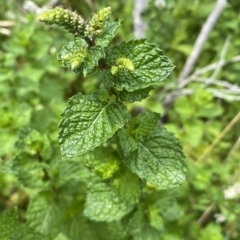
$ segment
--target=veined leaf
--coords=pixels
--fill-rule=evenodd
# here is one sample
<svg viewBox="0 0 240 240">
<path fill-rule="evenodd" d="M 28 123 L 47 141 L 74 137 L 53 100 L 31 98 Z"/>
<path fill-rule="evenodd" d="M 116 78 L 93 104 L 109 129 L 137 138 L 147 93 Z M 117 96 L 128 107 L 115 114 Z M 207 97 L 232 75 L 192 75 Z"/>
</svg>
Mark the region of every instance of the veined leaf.
<svg viewBox="0 0 240 240">
<path fill-rule="evenodd" d="M 74 216 L 67 220 L 62 222 L 60 226 L 62 232 L 67 236 L 69 240 L 85 240 L 83 239 L 92 240 L 98 240 L 96 234 L 91 227 L 87 218 L 81 214 L 76 214 L 76 216 Z"/>
<path fill-rule="evenodd" d="M 123 128 L 118 131 L 118 137 L 120 145 L 122 148 L 124 155 L 126 156 L 130 153 L 137 149 L 138 147 L 137 141 L 135 140 L 131 134 L 128 129 Z"/>
<path fill-rule="evenodd" d="M 80 157 L 80 158 L 85 166 L 103 179 L 106 179 L 111 177 L 119 170 L 121 162 L 116 153 L 117 152 L 114 152 L 112 148 L 108 147 L 109 148 L 98 147 L 100 148 L 96 148 L 92 151 L 88 152 Z"/>
<path fill-rule="evenodd" d="M 47 135 L 39 133 L 37 130 L 32 129 L 28 127 L 24 127 L 26 128 L 21 128 L 18 133 L 18 140 L 15 144 L 15 145 L 21 152 L 25 152 L 32 155 L 37 154 L 42 155 L 40 156 L 46 160 L 47 160 L 51 157 L 52 151 L 51 147 L 50 146 L 50 140 Z"/>
<path fill-rule="evenodd" d="M 121 26 L 121 20 L 116 21 L 118 22 L 113 22 L 109 20 L 107 20 L 104 25 L 103 30 L 102 28 L 102 32 L 98 37 L 97 35 L 96 42 L 95 40 L 97 46 L 106 47 L 110 44 L 112 40 L 115 36 L 119 27 Z"/>
<path fill-rule="evenodd" d="M 15 175 L 18 179 L 21 184 L 25 187 L 35 189 L 39 188 L 40 189 L 45 187 L 47 183 L 43 181 L 45 175 L 44 170 L 44 163 L 40 162 L 36 155 L 35 156 L 25 153 L 21 153 L 13 159 L 13 163 L 12 168 L 15 172 Z"/>
<path fill-rule="evenodd" d="M 18 218 L 18 212 L 16 208 L 11 208 L 13 209 L 8 209 L 4 211 L 4 212 L 0 214 L 0 239 L 3 240 L 48 240 L 43 235 L 35 232 L 35 229 L 29 228 L 25 225 L 19 223 Z"/>
<path fill-rule="evenodd" d="M 121 171 L 119 171 L 113 180 L 112 185 L 117 191 L 119 195 L 120 197 L 121 195 L 122 200 L 130 204 L 134 204 L 138 202 L 138 200 L 140 193 L 140 185 L 141 183 L 139 177 L 131 171 L 126 167 L 122 167 Z"/>
<path fill-rule="evenodd" d="M 149 220 L 148 220 L 146 216 L 145 209 L 140 205 L 136 212 L 133 215 L 129 223 L 129 231 L 133 238 L 133 240 L 159 240 L 160 232 L 156 229 L 150 226 Z"/>
<path fill-rule="evenodd" d="M 71 70 L 75 73 L 82 73 L 85 78 L 93 73 L 94 73 L 98 64 L 98 60 L 104 57 L 104 52 L 102 47 L 100 46 L 95 46 L 88 48 L 88 45 L 85 40 L 84 40 L 80 38 L 76 38 L 74 42 L 70 42 L 65 46 L 62 49 L 58 55 L 58 59 L 62 62 L 64 66 Z"/>
<path fill-rule="evenodd" d="M 140 114 L 133 118 L 131 122 L 130 123 L 130 130 L 131 134 L 137 138 L 140 138 L 148 135 L 154 131 L 154 130 L 157 126 L 160 118 L 160 114 L 154 112 L 150 112 L 149 111 L 141 113 Z"/>
<path fill-rule="evenodd" d="M 126 90 L 124 90 L 120 92 L 119 91 L 119 96 L 121 100 L 122 101 L 133 102 L 137 101 L 141 101 L 143 99 L 148 97 L 149 95 L 149 93 L 152 89 L 152 87 L 148 87 L 148 88 L 138 90 L 130 92 Z"/>
<path fill-rule="evenodd" d="M 79 183 L 77 184 L 88 182 L 90 177 L 91 177 L 91 174 L 87 168 L 77 159 L 71 158 L 72 159 L 67 159 L 63 161 L 59 160 L 54 163 L 51 167 L 49 171 L 49 173 L 51 180 L 55 187 L 60 187 L 64 185 L 66 183 L 75 181 Z"/>
<path fill-rule="evenodd" d="M 119 142 L 125 156 L 134 151 L 138 148 L 138 144 L 137 139 L 148 135 L 154 131 L 158 124 L 160 116 L 158 113 L 150 112 L 144 112 L 131 119 L 129 126 L 130 124 L 129 128 L 123 128 L 118 131 L 118 136 Z"/>
<path fill-rule="evenodd" d="M 102 81 L 105 86 L 111 87 L 115 87 L 119 90 L 125 89 L 130 92 L 135 91 L 141 89 L 145 89 L 150 86 L 157 84 L 166 79 L 174 67 L 171 63 L 168 58 L 162 55 L 162 51 L 154 45 L 147 43 L 145 39 L 140 39 L 138 40 L 131 40 L 127 42 L 124 42 L 117 46 L 108 49 L 106 53 L 106 64 L 110 69 L 108 70 L 104 70 L 102 74 Z M 127 61 L 131 62 L 131 67 L 126 66 L 118 69 L 118 65 L 117 63 L 119 58 L 125 59 L 127 65 Z M 111 69 L 113 66 L 116 70 Z"/>
<path fill-rule="evenodd" d="M 174 137 L 172 133 L 167 132 L 166 128 L 156 128 L 154 132 L 147 136 L 142 139 L 138 139 L 138 149 L 133 152 L 124 158 L 124 162 L 131 170 L 137 174 L 140 178 L 145 179 L 151 183 L 157 185 L 161 189 L 168 189 L 173 188 L 180 185 L 185 179 L 186 165 L 184 160 L 185 158 L 182 151 L 182 148 L 178 140 Z"/>
<path fill-rule="evenodd" d="M 85 215 L 93 220 L 100 221 L 111 221 L 119 219 L 129 212 L 137 201 L 140 193 L 140 180 L 138 176 L 130 171 L 127 167 L 122 164 L 117 154 L 113 152 L 111 148 L 97 148 L 81 156 L 81 159 L 84 163 L 95 175 L 90 181 L 88 186 L 87 197 L 84 213 Z"/>
<path fill-rule="evenodd" d="M 127 169 L 123 169 L 110 181 L 104 181 L 97 177 L 89 184 L 84 213 L 88 217 L 93 220 L 98 221 L 113 221 L 121 219 L 125 215 L 130 211 L 131 211 L 135 203 L 137 202 L 140 191 L 140 182 L 137 176 Z"/>
<path fill-rule="evenodd" d="M 18 216 L 17 209 L 15 208 L 10 209 L 6 210 L 0 214 L 0 239 L 4 239 L 8 240 L 9 239 L 13 239 L 14 236 L 17 231 L 19 226 L 18 220 Z"/>
<path fill-rule="evenodd" d="M 90 76 L 92 74 L 97 71 L 96 68 L 98 64 L 98 61 L 105 56 L 104 52 L 102 48 L 103 47 L 98 46 L 94 46 L 94 47 L 89 48 L 87 57 L 86 58 L 84 62 L 83 72 L 83 76 L 86 77 Z"/>
<path fill-rule="evenodd" d="M 27 226 L 36 230 L 37 232 L 42 234 L 48 236 L 52 234 L 56 231 L 56 229 L 62 209 L 56 204 L 58 203 L 48 203 L 40 194 L 32 199 L 29 205 L 26 216 L 27 220 Z"/>
<path fill-rule="evenodd" d="M 70 157 L 77 155 L 80 155 L 101 145 L 108 139 L 113 136 L 116 131 L 123 126 L 128 119 L 128 112 L 126 107 L 122 103 L 117 101 L 115 102 L 102 102 L 98 100 L 91 96 L 86 96 L 79 93 L 70 99 L 66 108 L 63 114 L 63 118 L 59 126 L 60 128 L 59 141 L 61 145 L 61 151 L 63 156 Z"/>
</svg>

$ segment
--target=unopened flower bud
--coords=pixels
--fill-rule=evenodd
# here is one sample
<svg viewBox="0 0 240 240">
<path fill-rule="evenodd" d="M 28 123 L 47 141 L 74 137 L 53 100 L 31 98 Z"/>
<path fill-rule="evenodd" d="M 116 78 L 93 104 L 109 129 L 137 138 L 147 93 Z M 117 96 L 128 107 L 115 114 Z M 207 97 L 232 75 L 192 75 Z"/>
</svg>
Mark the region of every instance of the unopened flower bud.
<svg viewBox="0 0 240 240">
<path fill-rule="evenodd" d="M 111 12 L 111 8 L 110 7 L 106 7 L 108 8 L 101 9 L 98 13 L 94 14 L 88 25 L 87 27 L 86 25 L 86 35 L 90 35 L 95 34 L 97 35 L 101 33 L 104 25 L 108 17 Z"/>
<path fill-rule="evenodd" d="M 84 32 L 84 21 L 82 17 L 76 13 L 64 8 L 60 7 L 56 7 L 56 8 L 48 10 L 43 12 L 39 15 L 38 20 L 43 22 L 47 24 L 48 25 L 56 24 L 59 26 L 63 27 L 68 31 L 76 36 L 82 36 Z"/>
</svg>

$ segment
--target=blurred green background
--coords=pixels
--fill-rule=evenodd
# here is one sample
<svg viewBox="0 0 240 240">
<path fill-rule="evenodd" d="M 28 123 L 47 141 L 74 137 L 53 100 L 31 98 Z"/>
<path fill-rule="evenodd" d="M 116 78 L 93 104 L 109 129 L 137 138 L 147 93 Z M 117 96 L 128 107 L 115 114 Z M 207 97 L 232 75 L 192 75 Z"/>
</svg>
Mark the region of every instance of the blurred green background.
<svg viewBox="0 0 240 240">
<path fill-rule="evenodd" d="M 207 240 L 240 239 L 240 191 L 239 187 L 240 177 L 240 39 L 240 1 L 229 1 L 210 34 L 206 42 L 199 58 L 193 70 L 194 75 L 186 86 L 176 93 L 179 75 L 198 35 L 204 23 L 214 7 L 216 0 L 171 0 L 167 1 L 149 0 L 141 15 L 147 26 L 144 35 L 148 41 L 157 45 L 176 67 L 170 77 L 156 88 L 148 99 L 128 105 L 132 111 L 141 111 L 147 109 L 162 113 L 162 123 L 166 128 L 175 133 L 182 143 L 187 160 L 188 169 L 187 180 L 178 190 L 178 204 L 174 208 L 173 216 L 164 224 L 163 235 L 158 239 L 196 239 Z M 37 21 L 37 15 L 44 9 L 49 8 L 56 4 L 75 10 L 85 18 L 89 17 L 100 8 L 111 6 L 112 10 L 111 19 L 123 18 L 122 26 L 115 40 L 115 44 L 134 37 L 134 19 L 133 14 L 136 2 L 127 0 L 112 1 L 108 0 L 64 0 L 54 1 L 38 0 L 32 1 L 0 0 L 0 157 L 0 161 L 5 162 L 13 158 L 17 151 L 15 144 L 18 138 L 18 133 L 21 128 L 28 127 L 35 129 L 41 133 L 48 134 L 57 151 L 59 151 L 57 142 L 58 130 L 57 126 L 61 118 L 61 114 L 69 97 L 80 91 L 86 93 L 92 92 L 97 81 L 95 77 L 85 80 L 63 68 L 56 59 L 56 54 L 67 41 L 71 40 L 71 35 L 53 26 L 48 27 Z M 0 174 L 0 211 L 14 205 L 10 196 L 12 187 L 15 183 L 7 175 Z M 206 68 L 221 60 L 226 63 L 222 66 L 215 64 L 210 70 Z M 176 98 L 166 104 L 167 100 L 174 93 L 178 94 Z"/>
</svg>

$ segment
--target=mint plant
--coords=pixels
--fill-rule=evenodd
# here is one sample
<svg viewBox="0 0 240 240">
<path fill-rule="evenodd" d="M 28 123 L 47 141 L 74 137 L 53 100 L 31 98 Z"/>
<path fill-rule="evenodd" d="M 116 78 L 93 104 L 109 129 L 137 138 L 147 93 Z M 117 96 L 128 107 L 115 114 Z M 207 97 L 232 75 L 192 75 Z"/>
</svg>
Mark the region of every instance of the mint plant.
<svg viewBox="0 0 240 240">
<path fill-rule="evenodd" d="M 96 239 L 158 239 L 164 228 L 164 222 L 174 220 L 179 213 L 175 199 L 174 188 L 184 182 L 186 171 L 185 159 L 181 145 L 175 136 L 159 125 L 160 114 L 148 111 L 135 115 L 128 111 L 127 104 L 147 98 L 150 92 L 155 86 L 168 77 L 174 67 L 166 56 L 162 56 L 162 51 L 144 39 L 132 39 L 115 46 L 111 44 L 121 24 L 121 20 L 114 22 L 109 19 L 111 8 L 105 8 L 94 14 L 90 20 L 85 20 L 76 13 L 61 7 L 57 7 L 40 14 L 39 20 L 49 25 L 55 24 L 64 28 L 73 35 L 73 41 L 68 43 L 62 48 L 57 57 L 63 65 L 75 74 L 79 74 L 86 79 L 94 75 L 98 77 L 99 81 L 97 89 L 91 94 L 78 93 L 70 98 L 62 115 L 62 119 L 59 125 L 59 141 L 61 148 L 61 157 L 57 153 L 57 146 L 48 136 L 30 128 L 24 128 L 19 133 L 19 139 L 16 144 L 18 152 L 12 161 L 5 162 L 0 168 L 0 179 L 6 193 L 10 193 L 14 185 L 18 198 L 17 204 L 10 201 L 13 206 L 18 204 L 18 212 L 16 207 L 4 211 L 0 218 L 0 226 L 4 226 L 5 231 L 0 231 L 0 239 L 46 239 L 63 240 Z"/>
<path fill-rule="evenodd" d="M 59 125 L 60 130 L 59 137 L 59 142 L 61 146 L 61 153 L 64 158 L 79 157 L 82 163 L 90 169 L 95 175 L 94 185 L 91 183 L 88 191 L 84 213 L 88 218 L 98 221 L 107 221 L 118 220 L 132 210 L 137 203 L 143 188 L 149 183 L 162 190 L 169 189 L 179 186 L 185 179 L 186 168 L 180 143 L 173 135 L 164 128 L 159 126 L 160 114 L 148 111 L 132 117 L 127 108 L 125 103 L 137 101 L 146 98 L 155 85 L 166 79 L 174 67 L 166 56 L 162 56 L 162 51 L 144 39 L 132 39 L 115 46 L 110 45 L 122 21 L 114 22 L 109 19 L 110 7 L 105 8 L 94 14 L 90 20 L 85 20 L 75 13 L 61 7 L 57 7 L 42 13 L 39 17 L 40 21 L 50 25 L 55 24 L 64 28 L 74 35 L 74 40 L 63 47 L 58 56 L 63 65 L 75 73 L 79 73 L 86 78 L 94 74 L 99 74 L 99 88 L 94 93 L 87 95 L 80 93 L 73 96 L 68 102 L 62 116 L 62 120 Z"/>
<path fill-rule="evenodd" d="M 96 73 L 100 74 L 100 87 L 96 92 L 90 95 L 77 94 L 70 99 L 63 114 L 63 118 L 59 126 L 60 128 L 59 140 L 63 157 L 72 157 L 84 154 L 99 147 L 104 151 L 105 147 L 112 148 L 115 144 L 114 151 L 118 153 L 120 162 L 127 166 L 141 178 L 155 184 L 162 189 L 168 189 L 179 185 L 184 179 L 185 167 L 183 154 L 179 143 L 169 132 L 158 126 L 159 117 L 158 113 L 146 112 L 132 118 L 124 103 L 140 100 L 147 97 L 150 90 L 169 75 L 174 66 L 170 62 L 167 57 L 163 56 L 161 50 L 150 44 L 145 39 L 131 40 L 116 46 L 110 46 L 112 40 L 120 26 L 120 21 L 116 22 L 109 21 L 110 7 L 101 10 L 89 20 L 85 21 L 77 14 L 63 8 L 58 7 L 40 14 L 39 20 L 48 24 L 56 24 L 65 28 L 75 36 L 74 41 L 69 43 L 60 51 L 58 58 L 67 68 L 86 77 Z"/>
</svg>

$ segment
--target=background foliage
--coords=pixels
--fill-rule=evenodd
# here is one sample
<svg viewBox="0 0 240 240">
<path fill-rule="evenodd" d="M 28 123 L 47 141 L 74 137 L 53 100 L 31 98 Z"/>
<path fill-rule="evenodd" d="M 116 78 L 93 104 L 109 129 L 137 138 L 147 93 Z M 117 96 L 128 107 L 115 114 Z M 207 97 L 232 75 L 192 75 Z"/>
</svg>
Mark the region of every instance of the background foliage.
<svg viewBox="0 0 240 240">
<path fill-rule="evenodd" d="M 18 215 L 21 223 L 27 219 L 26 208 L 30 209 L 29 217 L 36 216 L 28 227 L 24 230 L 29 239 L 42 239 L 40 235 L 28 235 L 29 229 L 38 227 L 39 233 L 47 233 L 55 224 L 52 219 L 58 216 L 62 203 L 68 206 L 62 223 L 63 234 L 55 234 L 51 239 L 97 239 L 140 239 L 212 239 L 216 240 L 240 238 L 240 216 L 239 195 L 231 194 L 230 187 L 240 182 L 239 116 L 234 125 L 231 121 L 239 114 L 239 94 L 217 81 L 221 80 L 236 87 L 240 85 L 239 75 L 240 73 L 239 62 L 230 62 L 232 58 L 239 55 L 240 44 L 239 33 L 240 17 L 239 13 L 240 5 L 239 1 L 230 1 L 210 35 L 196 66 L 200 70 L 224 57 L 229 62 L 220 69 L 215 68 L 200 75 L 186 86 L 184 90 L 190 90 L 190 94 L 178 96 L 167 109 L 164 103 L 167 97 L 173 92 L 177 85 L 177 79 L 204 22 L 215 4 L 214 0 L 194 1 L 174 0 L 168 1 L 149 1 L 148 7 L 143 13 L 143 18 L 148 24 L 146 35 L 149 41 L 157 44 L 171 60 L 176 67 L 169 79 L 152 92 L 151 96 L 143 101 L 128 105 L 131 110 L 137 112 L 147 109 L 162 113 L 162 121 L 167 128 L 175 133 L 182 143 L 187 159 L 188 170 L 187 181 L 172 195 L 166 192 L 152 194 L 147 201 L 148 215 L 140 207 L 131 217 L 131 221 L 105 223 L 89 222 L 84 218 L 78 218 L 77 214 L 82 211 L 85 197 L 84 184 L 81 189 L 78 182 L 73 181 L 75 174 L 82 174 L 82 182 L 86 182 L 88 174 L 73 160 L 70 168 L 56 163 L 60 156 L 57 138 L 60 117 L 68 98 L 80 91 L 88 94 L 93 91 L 96 79 L 92 78 L 85 82 L 78 75 L 74 75 L 61 67 L 55 56 L 56 52 L 71 38 L 67 33 L 51 26 L 51 30 L 36 20 L 38 8 L 30 9 L 24 1 L 1 1 L 0 20 L 12 21 L 13 26 L 1 27 L 10 30 L 5 34 L 0 34 L 0 143 L 0 155 L 1 159 L 0 180 L 0 236 L 12 226 L 13 231 L 8 239 L 22 238 L 18 234 Z M 76 10 L 84 17 L 89 17 L 91 13 L 102 7 L 111 6 L 113 19 L 124 18 L 123 25 L 116 39 L 116 43 L 133 37 L 133 1 L 88 1 L 62 0 L 57 3 Z M 45 178 L 46 189 L 56 189 L 58 196 L 65 195 L 61 203 L 56 199 L 55 204 L 50 205 L 35 197 L 42 183 Z M 31 208 L 31 202 L 39 201 L 39 208 L 47 208 L 49 213 L 46 217 L 37 215 L 38 209 Z M 75 213 L 77 221 L 71 224 L 76 228 L 70 228 L 65 219 Z M 45 6 L 50 2 L 43 0 L 33 1 L 39 7 Z M 52 193 L 46 190 L 44 194 L 51 203 Z M 129 231 L 129 235 L 120 236 L 119 232 Z M 22 163 L 26 166 L 26 171 L 19 170 Z M 3 222 L 4 214 L 8 216 L 9 222 Z M 210 77 L 214 82 L 206 82 Z M 66 188 L 70 194 L 65 194 Z M 161 236 L 155 232 L 161 231 Z M 18 214 L 15 207 L 19 207 Z M 74 188 L 76 192 L 70 192 Z"/>
</svg>

